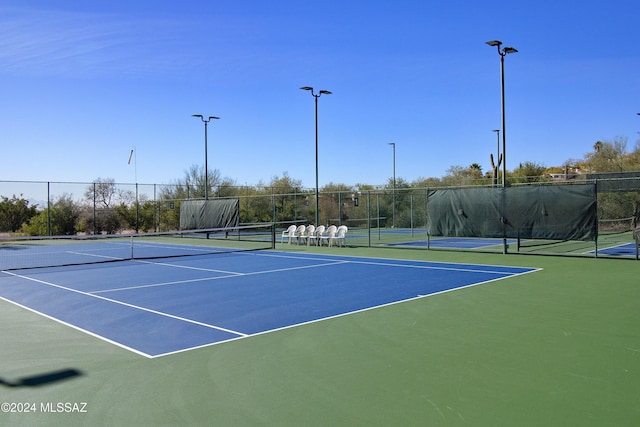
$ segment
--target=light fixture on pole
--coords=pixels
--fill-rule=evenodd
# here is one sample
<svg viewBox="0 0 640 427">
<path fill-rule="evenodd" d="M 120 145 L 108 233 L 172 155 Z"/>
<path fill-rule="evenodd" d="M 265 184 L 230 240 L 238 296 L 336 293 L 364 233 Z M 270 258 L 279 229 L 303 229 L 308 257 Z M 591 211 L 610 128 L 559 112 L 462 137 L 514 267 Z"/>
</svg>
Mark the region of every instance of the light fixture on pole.
<svg viewBox="0 0 640 427">
<path fill-rule="evenodd" d="M 391 145 L 393 150 L 393 195 L 392 218 L 392 228 L 395 228 L 395 221 L 396 199 L 396 165 L 395 152 L 396 144 L 392 142 L 387 145 Z"/>
<path fill-rule="evenodd" d="M 487 45 L 496 47 L 501 58 L 501 94 L 502 128 L 502 136 L 503 148 L 502 152 L 503 157 L 502 160 L 503 164 L 502 187 L 506 187 L 506 141 L 505 118 L 505 106 L 504 73 L 504 57 L 509 54 L 518 52 L 514 47 L 505 47 L 501 49 L 502 43 L 503 42 L 496 40 L 486 42 Z"/>
<path fill-rule="evenodd" d="M 208 200 L 208 189 L 209 185 L 208 176 L 208 132 L 207 127 L 208 129 L 208 123 L 213 119 L 221 119 L 215 116 L 209 116 L 206 120 L 203 115 L 193 114 L 192 117 L 197 117 L 201 119 L 205 126 L 205 200 Z"/>
<path fill-rule="evenodd" d="M 318 169 L 318 99 L 322 94 L 329 95 L 333 93 L 327 90 L 320 90 L 318 94 L 315 94 L 313 87 L 305 86 L 300 88 L 301 90 L 310 91 L 315 100 L 315 196 L 316 202 L 315 221 L 315 225 L 318 226 L 319 224 L 319 192 Z"/>
</svg>

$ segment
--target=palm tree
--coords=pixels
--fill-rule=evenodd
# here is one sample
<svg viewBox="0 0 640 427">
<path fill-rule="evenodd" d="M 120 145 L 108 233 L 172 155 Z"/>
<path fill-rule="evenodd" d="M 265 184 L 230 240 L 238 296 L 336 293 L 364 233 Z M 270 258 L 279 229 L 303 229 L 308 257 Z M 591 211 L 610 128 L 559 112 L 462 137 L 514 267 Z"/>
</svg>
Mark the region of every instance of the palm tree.
<svg viewBox="0 0 640 427">
<path fill-rule="evenodd" d="M 594 145 L 593 147 L 596 153 L 600 152 L 601 151 L 603 147 L 603 143 L 601 141 L 597 141 Z"/>
</svg>

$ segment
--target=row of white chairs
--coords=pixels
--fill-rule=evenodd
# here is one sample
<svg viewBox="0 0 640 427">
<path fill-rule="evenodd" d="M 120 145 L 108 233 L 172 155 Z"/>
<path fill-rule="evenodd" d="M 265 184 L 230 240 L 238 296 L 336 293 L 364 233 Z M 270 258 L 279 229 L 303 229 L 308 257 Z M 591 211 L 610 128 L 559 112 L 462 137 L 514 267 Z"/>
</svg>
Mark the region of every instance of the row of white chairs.
<svg viewBox="0 0 640 427">
<path fill-rule="evenodd" d="M 294 241 L 298 244 L 305 243 L 308 245 L 312 244 L 321 246 L 325 242 L 330 247 L 335 245 L 344 247 L 346 235 L 348 231 L 347 226 L 343 225 L 337 227 L 333 225 L 326 227 L 322 225 L 316 227 L 313 225 L 304 226 L 306 225 L 290 225 L 287 230 L 283 231 L 281 238 L 281 244 L 287 239 L 289 245 Z"/>
</svg>

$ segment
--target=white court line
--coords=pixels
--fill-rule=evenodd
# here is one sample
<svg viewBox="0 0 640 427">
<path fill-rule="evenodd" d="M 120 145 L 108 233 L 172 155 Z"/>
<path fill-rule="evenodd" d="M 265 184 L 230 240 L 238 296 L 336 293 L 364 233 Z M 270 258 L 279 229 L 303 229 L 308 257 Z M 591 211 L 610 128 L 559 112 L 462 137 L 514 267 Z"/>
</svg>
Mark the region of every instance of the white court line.
<svg viewBox="0 0 640 427">
<path fill-rule="evenodd" d="M 99 299 L 124 306 L 166 317 L 205 327 L 222 331 L 240 336 L 247 336 L 247 334 L 198 321 L 179 316 L 174 315 L 124 302 L 82 291 L 45 281 L 7 271 L 3 272 L 9 275 L 60 289 L 90 297 Z"/>
<path fill-rule="evenodd" d="M 389 262 L 363 261 L 360 259 L 370 259 L 367 257 L 347 256 L 333 255 L 327 255 L 327 258 L 308 256 L 299 256 L 259 253 L 254 256 L 267 256 L 281 258 L 319 260 L 325 261 L 329 258 L 342 258 L 344 262 L 349 263 L 372 265 L 377 265 L 395 267 L 441 270 L 452 271 L 471 272 L 497 274 L 517 275 L 517 273 L 501 271 L 456 267 L 450 267 L 438 266 L 438 264 L 469 266 L 485 267 L 510 268 L 539 270 L 538 268 L 530 267 L 508 266 L 496 266 L 485 264 L 476 264 L 414 260 L 392 259 L 385 259 Z M 417 264 L 402 264 L 391 261 L 404 262 L 411 262 Z M 382 261 L 386 258 L 380 258 Z"/>
<path fill-rule="evenodd" d="M 320 254 L 299 256 L 298 253 L 272 251 L 268 252 L 254 252 L 245 254 L 245 255 L 266 257 L 276 257 L 298 259 L 320 260 L 325 261 L 329 259 L 350 260 L 355 260 L 352 262 L 358 262 L 358 260 L 368 260 L 364 262 L 372 262 L 373 259 L 392 262 L 406 262 L 418 264 L 439 264 L 454 265 L 469 266 L 507 268 L 517 268 L 530 269 L 535 267 L 525 267 L 509 265 L 501 265 L 479 264 L 464 262 L 449 262 L 407 259 L 389 258 L 366 256 L 346 255 Z"/>
<path fill-rule="evenodd" d="M 158 356 L 153 356 L 136 349 L 123 344 L 92 332 L 81 328 L 74 324 L 69 323 L 57 318 L 42 312 L 36 310 L 32 308 L 0 296 L 0 299 L 31 312 L 44 317 L 48 319 L 59 323 L 63 325 L 79 331 L 94 337 L 111 344 L 140 355 L 150 358 L 156 357 Z"/>
<path fill-rule="evenodd" d="M 193 350 L 212 346 L 242 339 L 266 334 L 312 324 L 338 318 L 391 306 L 417 300 L 448 293 L 510 278 L 510 276 L 503 278 L 497 278 L 448 289 L 424 295 L 417 295 L 417 296 L 373 306 L 316 319 L 299 323 L 263 331 L 246 336 L 234 338 L 177 350 L 152 356 L 149 358 L 157 358 L 181 353 Z M 517 276 L 532 273 L 543 269 L 530 269 L 532 270 L 520 273 L 514 273 L 513 276 Z"/>
<path fill-rule="evenodd" d="M 126 290 L 138 289 L 174 285 L 204 281 L 226 279 L 234 277 L 258 275 L 297 270 L 303 269 L 314 268 L 347 263 L 347 261 L 335 261 L 335 262 L 306 266 L 293 267 L 245 273 L 235 272 L 225 276 L 219 276 L 202 278 L 179 281 L 164 282 L 160 283 L 143 285 L 139 285 L 114 289 L 108 289 L 104 290 L 92 291 L 91 294 L 95 294 L 112 292 Z M 183 266 L 167 264 L 169 266 L 180 268 L 185 267 Z"/>
<path fill-rule="evenodd" d="M 605 251 L 617 248 L 628 246 L 630 246 L 629 249 L 634 251 L 635 247 L 635 246 L 634 242 L 628 242 L 626 243 L 622 243 L 617 245 L 609 246 L 602 248 L 598 248 L 597 252 L 599 253 Z M 595 250 L 591 250 L 589 251 L 581 253 L 583 254 L 593 254 L 597 251 Z M 635 254 L 629 254 L 630 256 Z"/>
<path fill-rule="evenodd" d="M 343 313 L 327 317 L 251 334 L 246 334 L 218 327 L 122 302 L 94 294 L 100 292 L 110 292 L 108 290 L 91 293 L 84 292 L 47 282 L 5 271 L 6 274 L 18 277 L 101 299 L 137 309 L 203 326 L 228 332 L 237 335 L 237 337 L 155 355 L 150 355 L 111 340 L 27 307 L 24 308 L 113 344 L 149 358 L 155 358 L 184 352 L 246 338 L 314 323 L 397 304 L 450 292 L 542 270 L 541 268 L 505 266 L 497 266 L 505 268 L 516 268 L 528 271 L 514 272 L 495 271 L 494 274 L 505 274 L 507 277 L 488 280 L 424 295 L 418 295 L 414 297 Z M 204 279 L 195 279 L 191 281 L 218 279 L 236 277 L 240 275 L 254 275 L 293 270 L 321 267 L 349 263 L 425 269 L 436 269 L 452 271 L 477 272 L 484 273 L 489 271 L 469 268 L 440 267 L 433 264 L 494 267 L 489 265 L 430 261 L 387 259 L 388 262 L 381 262 L 365 261 L 371 257 L 337 256 L 330 255 L 310 256 L 296 256 L 254 252 L 246 255 L 259 256 L 269 256 L 282 258 L 305 259 L 327 262 L 318 265 L 295 267 L 248 273 L 234 273 L 227 276 Z M 413 262 L 415 265 L 396 264 L 392 261 L 403 262 Z M 177 268 L 188 268 L 190 267 L 171 264 L 166 265 Z M 161 284 L 143 285 L 143 287 L 154 286 L 163 286 Z M 12 301 L 7 301 L 23 308 L 23 306 Z M 177 284 L 182 282 L 168 282 L 166 284 Z M 152 264 L 154 262 L 142 261 L 137 261 Z M 127 288 L 134 289 L 139 287 Z"/>
</svg>

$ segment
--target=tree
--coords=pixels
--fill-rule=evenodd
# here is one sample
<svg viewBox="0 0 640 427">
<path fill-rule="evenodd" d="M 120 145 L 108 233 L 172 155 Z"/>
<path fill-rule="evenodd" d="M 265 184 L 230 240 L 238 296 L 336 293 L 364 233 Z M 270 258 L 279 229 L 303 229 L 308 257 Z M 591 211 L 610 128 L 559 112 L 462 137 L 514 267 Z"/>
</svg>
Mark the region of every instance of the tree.
<svg viewBox="0 0 640 427">
<path fill-rule="evenodd" d="M 113 197 L 117 194 L 117 190 L 114 179 L 110 178 L 105 179 L 97 178 L 94 183 L 88 186 L 85 192 L 85 198 L 89 201 L 93 201 L 100 204 L 106 208 L 110 207 Z"/>
<path fill-rule="evenodd" d="M 55 235 L 74 235 L 77 231 L 78 219 L 80 218 L 81 208 L 73 199 L 71 195 L 64 193 L 52 204 L 50 209 L 48 208 L 40 212 L 27 223 L 23 225 L 22 229 L 26 234 L 34 236 Z"/>
<path fill-rule="evenodd" d="M 586 153 L 584 163 L 586 169 L 593 172 L 619 172 L 627 170 L 629 166 L 625 156 L 627 140 L 623 137 L 616 137 L 613 142 L 609 141 L 597 141 L 594 145 L 594 152 Z"/>
<path fill-rule="evenodd" d="M 265 190 L 270 191 L 272 196 L 274 205 L 275 221 L 281 221 L 296 220 L 300 218 L 308 219 L 308 215 L 311 210 L 307 194 L 302 194 L 302 181 L 293 179 L 289 176 L 287 172 L 284 172 L 282 177 L 274 176 Z"/>
<path fill-rule="evenodd" d="M 185 172 L 184 178 L 177 180 L 170 185 L 161 190 L 160 197 L 165 200 L 181 200 L 205 198 L 205 178 L 204 167 L 193 165 Z M 217 169 L 207 171 L 206 178 L 208 181 L 208 190 L 207 192 L 210 197 L 214 196 L 219 197 L 228 197 L 238 195 L 238 189 L 234 180 L 230 178 L 221 178 L 220 173 Z"/>
<path fill-rule="evenodd" d="M 23 198 L 22 193 L 19 198 L 14 195 L 10 198 L 4 196 L 0 196 L 0 231 L 5 232 L 16 232 L 33 217 L 37 215 L 37 206 L 29 206 L 29 201 Z"/>
<path fill-rule="evenodd" d="M 128 204 L 122 203 L 114 209 L 114 211 L 120 220 L 120 224 L 129 229 L 139 231 L 146 232 L 151 230 L 155 230 L 156 224 L 156 205 L 153 201 L 149 201 L 146 195 L 142 195 L 138 203 Z"/>
<path fill-rule="evenodd" d="M 321 224 L 326 224 L 339 223 L 347 220 L 351 216 L 349 212 L 353 206 L 353 199 L 355 192 L 354 188 L 342 183 L 335 183 L 331 182 L 320 188 L 320 216 L 319 220 Z"/>
<path fill-rule="evenodd" d="M 534 162 L 527 161 L 519 164 L 518 168 L 512 171 L 513 181 L 521 183 L 540 182 L 542 177 L 545 173 L 547 169 L 545 166 Z"/>
<path fill-rule="evenodd" d="M 431 177 L 429 178 L 420 177 L 418 178 L 412 182 L 410 186 L 414 188 L 424 188 L 439 187 L 443 186 L 443 185 L 442 181 L 438 178 Z"/>
<path fill-rule="evenodd" d="M 82 214 L 81 219 L 82 228 L 86 231 L 96 234 L 103 232 L 113 234 L 120 230 L 122 221 L 121 217 L 117 213 L 114 209 L 114 205 L 125 203 L 135 203 L 135 195 L 132 191 L 120 190 L 117 187 L 113 178 L 97 178 L 93 183 L 88 186 L 85 192 L 85 197 L 88 206 Z"/>
<path fill-rule="evenodd" d="M 479 183 L 485 183 L 486 179 L 482 174 L 482 169 L 480 165 L 475 163 L 468 167 L 456 166 L 451 166 L 447 171 L 447 175 L 443 179 L 443 183 L 448 186 L 471 185 L 476 185 Z"/>
</svg>

